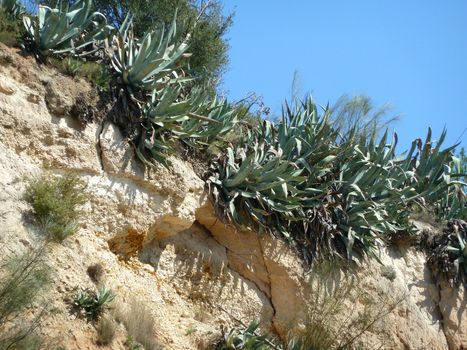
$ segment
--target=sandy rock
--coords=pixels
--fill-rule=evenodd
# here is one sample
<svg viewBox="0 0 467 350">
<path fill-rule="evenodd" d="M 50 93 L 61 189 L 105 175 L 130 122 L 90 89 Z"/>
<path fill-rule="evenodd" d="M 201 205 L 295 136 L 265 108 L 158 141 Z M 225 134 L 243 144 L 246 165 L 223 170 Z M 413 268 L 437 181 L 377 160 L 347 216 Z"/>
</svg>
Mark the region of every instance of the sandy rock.
<svg viewBox="0 0 467 350">
<path fill-rule="evenodd" d="M 439 308 L 443 321 L 443 329 L 450 349 L 467 349 L 467 294 L 465 289 L 465 285 L 461 285 L 455 288 L 449 286 L 446 282 L 442 282 L 440 286 L 440 293 Z"/>
<path fill-rule="evenodd" d="M 73 107 L 80 92 L 83 93 L 90 91 L 90 86 L 87 84 L 70 83 L 71 78 L 63 76 L 56 76 L 48 79 L 45 84 L 45 100 L 50 113 L 57 116 L 64 116 L 69 114 Z"/>
<path fill-rule="evenodd" d="M 15 93 L 15 90 L 7 83 L 4 82 L 0 83 L 0 93 L 6 95 L 11 95 Z"/>
</svg>

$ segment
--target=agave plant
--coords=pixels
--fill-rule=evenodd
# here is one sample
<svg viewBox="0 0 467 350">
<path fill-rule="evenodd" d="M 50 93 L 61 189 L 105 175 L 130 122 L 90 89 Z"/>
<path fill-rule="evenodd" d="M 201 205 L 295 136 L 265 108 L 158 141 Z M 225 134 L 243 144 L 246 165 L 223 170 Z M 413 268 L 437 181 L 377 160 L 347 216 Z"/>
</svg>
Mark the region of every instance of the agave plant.
<svg viewBox="0 0 467 350">
<path fill-rule="evenodd" d="M 154 90 L 159 90 L 170 83 L 179 82 L 187 79 L 181 79 L 176 72 L 176 66 L 179 61 L 184 55 L 188 47 L 186 40 L 178 43 L 176 41 L 176 12 L 174 18 L 168 32 L 164 28 L 147 32 L 142 39 L 135 38 L 132 29 L 132 16 L 127 16 L 119 31 L 113 38 L 115 49 L 110 51 L 110 57 L 113 68 L 121 78 L 122 82 L 133 91 L 138 91 L 151 92 Z"/>
<path fill-rule="evenodd" d="M 216 349 L 219 350 L 266 350 L 279 349 L 274 344 L 267 340 L 267 335 L 258 335 L 257 330 L 259 325 L 259 321 L 252 321 L 249 326 L 242 330 L 232 329 L 229 332 L 225 333 L 223 339 L 219 343 Z"/>
<path fill-rule="evenodd" d="M 15 0 L 0 0 L 0 9 L 2 9 L 4 13 L 8 15 L 13 18 L 19 18 L 25 11 L 24 7 Z"/>
<path fill-rule="evenodd" d="M 105 309 L 109 308 L 109 304 L 115 299 L 115 294 L 109 289 L 103 287 L 96 292 L 88 290 L 83 291 L 79 293 L 75 296 L 73 304 L 78 309 L 84 311 L 86 316 L 92 319 L 98 319 L 99 317 Z"/>
<path fill-rule="evenodd" d="M 467 222 L 455 219 L 447 222 L 447 225 L 443 232 L 436 234 L 425 242 L 425 247 L 428 251 L 428 256 L 427 263 L 435 276 L 449 282 L 450 284 L 467 283 Z"/>
<path fill-rule="evenodd" d="M 446 130 L 443 131 L 435 146 L 433 146 L 432 135 L 431 129 L 429 129 L 424 144 L 419 138 L 412 142 L 412 146 L 405 158 L 397 161 L 397 165 L 409 174 L 409 178 L 405 179 L 401 185 L 412 186 L 420 198 L 420 201 L 423 206 L 429 206 L 434 208 L 438 217 L 442 219 L 462 218 L 466 218 L 467 213 L 466 200 L 467 198 L 463 190 L 466 185 L 462 180 L 466 175 L 460 164 L 460 160 L 453 155 L 456 145 L 440 150 L 446 136 Z"/>
<path fill-rule="evenodd" d="M 381 240 L 379 236 L 384 224 L 383 218 L 388 216 L 383 205 L 377 206 L 371 198 L 379 193 L 365 193 L 358 185 L 374 188 L 376 180 L 384 171 L 384 167 L 365 158 L 364 154 L 351 144 L 338 147 L 337 143 L 338 133 L 332 129 L 329 119 L 329 109 L 324 110 L 324 115 L 320 119 L 316 105 L 308 98 L 298 109 L 292 109 L 286 104 L 282 120 L 277 127 L 267 121 L 247 137 L 241 147 L 227 149 L 226 153 L 215 166 L 219 168 L 208 181 L 211 193 L 225 216 L 242 226 L 250 226 L 257 230 L 264 230 L 281 235 L 287 239 L 293 241 L 303 250 L 302 255 L 310 260 L 322 251 L 352 254 L 354 243 L 363 251 L 371 252 Z M 397 229 L 388 223 L 385 228 Z M 383 140 L 380 152 L 384 151 Z"/>
<path fill-rule="evenodd" d="M 154 90 L 150 101 L 143 108 L 144 122 L 141 132 L 141 138 L 138 143 L 137 151 L 140 158 L 148 163 L 152 159 L 167 166 L 167 155 L 174 151 L 173 142 L 178 140 L 196 149 L 205 148 L 217 143 L 223 143 L 223 137 L 233 130 L 238 121 L 235 109 L 224 100 L 211 99 L 201 88 L 196 88 L 185 98 L 181 97 L 181 87 L 177 84 L 168 86 L 160 91 Z"/>
<path fill-rule="evenodd" d="M 309 97 L 303 102 L 291 107 L 287 104 L 283 108 L 283 117 L 277 126 L 266 121 L 256 130 L 251 131 L 240 144 L 230 148 L 215 161 L 213 172 L 208 181 L 209 190 L 222 215 L 240 225 L 281 235 L 293 243 L 309 263 L 317 257 L 330 255 L 351 258 L 355 256 L 376 255 L 378 248 L 389 234 L 413 230 L 409 220 L 411 209 L 414 205 L 422 206 L 429 202 L 436 203 L 458 182 L 451 180 L 446 164 L 452 161 L 452 148 L 441 151 L 440 147 L 444 137 L 444 132 L 435 149 L 421 156 L 423 160 L 417 162 L 412 153 L 400 160 L 395 154 L 397 134 L 390 140 L 386 132 L 377 143 L 375 134 L 369 140 L 353 129 L 341 136 L 329 120 L 330 112 L 328 106 L 319 116 L 317 107 Z"/>
<path fill-rule="evenodd" d="M 228 147 L 226 153 L 217 162 L 216 167 L 220 170 L 211 176 L 208 183 L 215 200 L 222 207 L 224 216 L 232 220 L 241 226 L 246 227 L 253 225 L 255 229 L 260 231 L 264 230 L 274 232 L 271 228 L 275 228 L 286 237 L 289 237 L 289 233 L 281 218 L 286 217 L 293 221 L 296 210 L 302 206 L 303 192 L 296 187 L 305 181 L 305 177 L 301 176 L 302 170 L 298 168 L 290 161 L 281 159 L 278 155 L 279 151 L 271 147 L 265 141 L 261 142 L 257 135 L 251 135 L 242 146 L 235 149 Z M 263 127 L 268 128 L 269 122 L 264 122 Z"/>
<path fill-rule="evenodd" d="M 56 8 L 40 5 L 37 16 L 24 16 L 23 21 L 29 36 L 30 45 L 42 56 L 46 56 L 52 54 L 72 54 L 78 56 L 84 56 L 95 52 L 98 48 L 92 46 L 98 42 L 101 42 L 107 38 L 113 30 L 113 27 L 107 25 L 107 21 L 104 15 L 98 12 L 92 12 L 92 0 L 76 0 L 71 6 L 63 5 L 60 0 Z"/>
<path fill-rule="evenodd" d="M 467 278 L 467 223 L 458 221 L 460 222 L 452 224 L 457 241 L 451 245 L 447 246 L 446 250 L 454 256 L 454 260 L 453 264 L 457 274 L 460 278 L 464 277 Z"/>
</svg>

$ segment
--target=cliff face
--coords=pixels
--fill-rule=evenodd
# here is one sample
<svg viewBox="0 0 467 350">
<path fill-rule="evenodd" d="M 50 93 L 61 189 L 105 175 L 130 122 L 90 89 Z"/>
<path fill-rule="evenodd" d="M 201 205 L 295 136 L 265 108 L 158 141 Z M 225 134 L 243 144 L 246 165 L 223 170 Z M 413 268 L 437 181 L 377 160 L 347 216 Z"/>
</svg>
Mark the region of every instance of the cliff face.
<svg viewBox="0 0 467 350">
<path fill-rule="evenodd" d="M 66 301 L 75 287 L 92 287 L 93 283 L 85 272 L 90 264 L 101 263 L 105 271 L 105 285 L 116 291 L 118 304 L 125 305 L 135 298 L 145 301 L 158 323 L 157 337 L 169 349 L 203 349 L 220 333 L 220 327 L 228 328 L 260 318 L 263 328 L 286 338 L 289 329 L 303 327 L 315 301 L 316 289 L 295 254 L 282 242 L 269 236 L 238 230 L 219 221 L 204 191 L 204 185 L 187 162 L 172 158 L 172 168 L 145 169 L 136 160 L 131 147 L 125 142 L 116 126 L 111 123 L 80 125 L 75 114 L 82 113 L 83 99 L 92 104 L 95 99 L 87 82 L 63 76 L 49 68 L 37 65 L 32 58 L 24 58 L 8 48 L 0 45 L 0 221 L 1 225 L 0 246 L 2 253 L 21 251 L 36 243 L 34 229 L 23 216 L 29 208 L 23 197 L 25 185 L 24 178 L 45 171 L 55 174 L 75 173 L 86 181 L 88 199 L 78 233 L 60 244 L 49 246 L 48 259 L 53 272 L 53 286 L 49 293 L 51 304 L 56 311 L 43 322 L 42 332 L 51 338 L 59 338 L 68 349 L 96 349 L 94 328 L 88 323 L 69 314 Z M 362 340 L 369 349 L 381 344 L 386 349 L 467 349 L 467 297 L 463 286 L 457 289 L 435 282 L 426 266 L 424 254 L 409 248 L 400 247 L 383 250 L 380 257 L 381 263 L 371 261 L 362 265 L 357 274 L 359 287 L 373 300 L 391 300 L 394 304 L 389 313 L 366 330 Z M 364 309 L 364 298 L 350 296 L 340 301 L 353 313 Z M 125 338 L 124 330 L 120 329 L 117 338 L 109 348 L 122 349 Z M 338 287 L 342 274 L 336 273 L 331 280 Z M 345 326 L 345 312 L 341 322 Z"/>
</svg>

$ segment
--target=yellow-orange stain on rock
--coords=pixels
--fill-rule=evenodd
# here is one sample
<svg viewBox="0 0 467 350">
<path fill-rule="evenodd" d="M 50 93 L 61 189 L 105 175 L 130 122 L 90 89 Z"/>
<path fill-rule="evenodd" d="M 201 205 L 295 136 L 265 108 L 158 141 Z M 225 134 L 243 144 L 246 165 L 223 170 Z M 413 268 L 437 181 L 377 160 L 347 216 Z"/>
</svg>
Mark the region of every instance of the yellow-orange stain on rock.
<svg viewBox="0 0 467 350">
<path fill-rule="evenodd" d="M 135 257 L 138 253 L 143 247 L 143 243 L 146 236 L 146 232 L 142 232 L 130 227 L 128 228 L 126 233 L 119 234 L 108 241 L 109 248 L 112 252 L 120 257 L 124 260 L 128 260 L 132 257 Z"/>
</svg>

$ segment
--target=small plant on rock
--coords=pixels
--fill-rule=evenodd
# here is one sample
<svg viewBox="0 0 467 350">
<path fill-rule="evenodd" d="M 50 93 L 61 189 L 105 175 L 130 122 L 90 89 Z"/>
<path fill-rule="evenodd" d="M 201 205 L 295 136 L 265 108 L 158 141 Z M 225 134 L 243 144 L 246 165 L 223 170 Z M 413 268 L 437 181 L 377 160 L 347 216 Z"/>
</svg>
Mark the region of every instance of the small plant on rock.
<svg viewBox="0 0 467 350">
<path fill-rule="evenodd" d="M 223 339 L 217 344 L 216 350 L 271 350 L 277 347 L 267 339 L 267 335 L 259 335 L 257 331 L 259 325 L 259 321 L 252 321 L 249 326 L 244 329 L 232 329 L 224 334 Z"/>
<path fill-rule="evenodd" d="M 46 235 L 48 239 L 60 242 L 69 236 L 75 233 L 77 229 L 77 220 L 81 214 L 78 207 L 86 202 L 86 196 L 84 195 L 85 183 L 75 175 L 66 175 L 62 177 L 53 177 L 49 175 L 44 175 L 40 177 L 29 181 L 26 191 L 26 200 L 31 204 L 33 216 L 36 223 Z"/>
<path fill-rule="evenodd" d="M 99 318 L 105 310 L 110 308 L 110 304 L 115 298 L 115 294 L 109 289 L 103 287 L 96 292 L 91 290 L 87 290 L 79 292 L 74 298 L 73 305 L 78 311 L 84 313 L 84 317 L 85 316 L 90 319 L 95 320 L 99 319 Z"/>
</svg>

